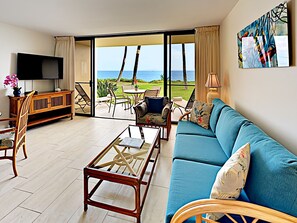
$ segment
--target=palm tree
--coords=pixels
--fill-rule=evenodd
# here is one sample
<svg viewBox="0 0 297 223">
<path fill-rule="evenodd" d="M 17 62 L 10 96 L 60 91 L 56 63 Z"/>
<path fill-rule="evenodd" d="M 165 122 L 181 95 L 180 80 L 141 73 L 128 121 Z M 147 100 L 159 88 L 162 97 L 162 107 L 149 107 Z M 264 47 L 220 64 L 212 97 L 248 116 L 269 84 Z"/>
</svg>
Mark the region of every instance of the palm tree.
<svg viewBox="0 0 297 223">
<path fill-rule="evenodd" d="M 126 57 L 127 53 L 127 46 L 125 46 L 124 50 L 123 61 L 122 59 L 122 64 L 118 77 L 116 81 L 117 83 L 121 81 L 120 80 L 122 76 L 123 71 L 125 66 Z"/>
<path fill-rule="evenodd" d="M 182 54 L 183 70 L 183 77 L 185 88 L 186 91 L 188 88 L 187 84 L 187 80 L 186 65 L 186 56 L 185 45 L 186 44 L 182 43 Z"/>
<path fill-rule="evenodd" d="M 136 52 L 135 61 L 132 80 L 132 84 L 133 86 L 136 81 L 137 79 L 137 73 L 138 65 L 139 57 L 141 46 L 142 45 L 138 45 L 137 48 Z"/>
</svg>

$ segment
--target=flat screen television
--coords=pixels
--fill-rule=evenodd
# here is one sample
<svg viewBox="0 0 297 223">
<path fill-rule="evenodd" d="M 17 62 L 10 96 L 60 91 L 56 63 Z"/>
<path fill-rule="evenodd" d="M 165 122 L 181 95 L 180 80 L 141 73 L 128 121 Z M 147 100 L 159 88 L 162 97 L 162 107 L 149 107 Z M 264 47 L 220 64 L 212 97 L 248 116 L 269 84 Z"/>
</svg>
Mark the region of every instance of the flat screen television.
<svg viewBox="0 0 297 223">
<path fill-rule="evenodd" d="M 63 79 L 63 58 L 59 57 L 48 56 L 32 54 L 22 53 L 18 53 L 17 58 L 17 75 L 20 80 L 37 80 L 48 79 L 46 80 L 55 79 Z"/>
</svg>

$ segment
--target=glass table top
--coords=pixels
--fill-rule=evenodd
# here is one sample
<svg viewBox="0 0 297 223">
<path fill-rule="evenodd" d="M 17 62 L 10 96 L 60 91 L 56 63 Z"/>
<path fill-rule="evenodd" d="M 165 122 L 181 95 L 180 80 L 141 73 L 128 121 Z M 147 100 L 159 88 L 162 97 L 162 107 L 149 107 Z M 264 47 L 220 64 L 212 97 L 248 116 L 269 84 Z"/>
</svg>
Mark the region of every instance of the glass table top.
<svg viewBox="0 0 297 223">
<path fill-rule="evenodd" d="M 117 173 L 126 175 L 139 176 L 151 155 L 153 151 L 158 138 L 159 130 L 158 128 L 154 128 L 134 126 L 130 125 L 117 137 L 115 138 L 113 142 L 104 149 L 103 148 L 102 152 L 87 166 L 95 169 Z"/>
</svg>

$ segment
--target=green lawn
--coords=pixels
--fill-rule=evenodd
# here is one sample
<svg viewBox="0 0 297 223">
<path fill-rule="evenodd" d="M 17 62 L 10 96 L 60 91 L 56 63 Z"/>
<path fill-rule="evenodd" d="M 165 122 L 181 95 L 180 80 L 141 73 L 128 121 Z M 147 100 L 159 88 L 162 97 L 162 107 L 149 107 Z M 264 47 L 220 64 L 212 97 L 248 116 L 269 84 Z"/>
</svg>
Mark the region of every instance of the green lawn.
<svg viewBox="0 0 297 223">
<path fill-rule="evenodd" d="M 181 81 L 174 81 L 173 83 L 172 81 L 171 91 L 172 97 L 181 97 L 186 100 L 188 100 L 194 88 L 194 86 L 188 86 L 188 88 L 186 90 L 184 86 L 173 86 L 176 85 L 181 85 L 185 84 Z M 160 81 L 144 82 L 145 81 L 138 82 L 139 89 L 150 89 L 154 86 L 161 87 L 161 90 L 160 94 L 161 96 L 164 95 L 164 91 L 163 82 L 161 79 Z M 132 83 L 126 81 L 124 82 L 122 81 L 117 84 L 117 90 L 115 93 L 118 95 L 122 94 L 122 85 L 129 85 Z M 193 85 L 196 83 L 192 81 L 193 82 L 188 82 L 189 85 Z M 108 82 L 116 83 L 115 82 L 115 80 L 108 80 Z"/>
</svg>

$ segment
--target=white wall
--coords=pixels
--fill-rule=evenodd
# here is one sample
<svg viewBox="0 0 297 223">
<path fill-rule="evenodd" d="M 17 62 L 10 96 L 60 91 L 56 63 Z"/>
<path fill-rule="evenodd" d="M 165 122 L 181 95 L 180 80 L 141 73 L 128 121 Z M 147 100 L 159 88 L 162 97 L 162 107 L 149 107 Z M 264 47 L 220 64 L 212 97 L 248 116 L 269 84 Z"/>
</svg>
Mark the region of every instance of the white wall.
<svg viewBox="0 0 297 223">
<path fill-rule="evenodd" d="M 6 76 L 13 73 L 16 73 L 16 54 L 19 52 L 47 55 L 54 55 L 54 38 L 51 36 L 18 27 L 0 23 L 0 65 L 0 110 L 3 114 L 2 117 L 9 117 L 9 101 L 7 95 L 12 95 L 12 91 L 10 87 L 4 88 L 3 82 Z M 34 90 L 43 91 L 52 91 L 54 87 L 52 81 L 44 80 L 34 81 L 33 86 Z M 22 88 L 22 92 L 32 90 L 32 81 L 20 81 L 20 85 Z"/>
<path fill-rule="evenodd" d="M 296 5 L 294 0 L 288 2 L 289 7 L 290 29 L 292 39 L 289 44 L 292 52 L 291 56 L 292 62 L 290 67 L 284 68 L 245 69 L 239 69 L 237 61 L 237 33 L 251 23 L 276 6 L 283 1 L 277 0 L 240 0 L 228 16 L 224 20 L 221 25 L 221 80 L 223 81 L 222 94 L 222 99 L 255 123 L 267 133 L 289 149 L 293 153 L 297 154 L 297 94 L 296 41 Z"/>
</svg>

